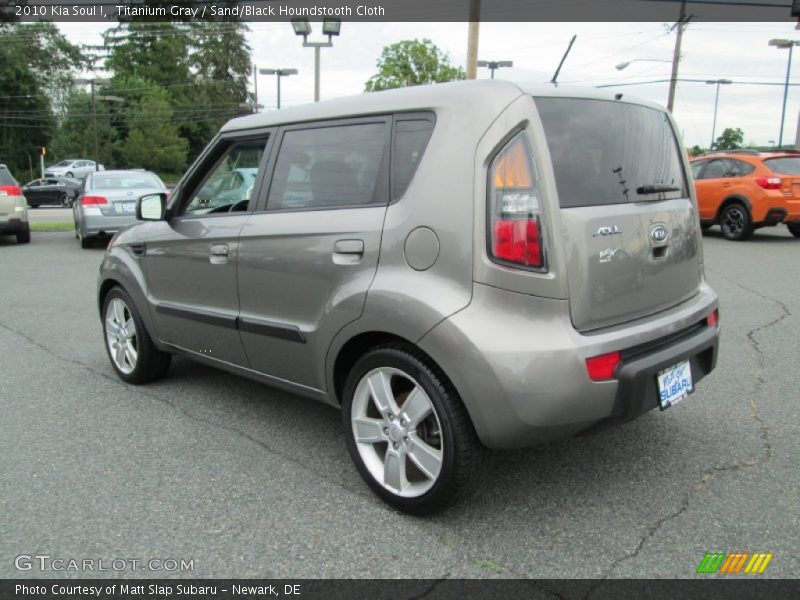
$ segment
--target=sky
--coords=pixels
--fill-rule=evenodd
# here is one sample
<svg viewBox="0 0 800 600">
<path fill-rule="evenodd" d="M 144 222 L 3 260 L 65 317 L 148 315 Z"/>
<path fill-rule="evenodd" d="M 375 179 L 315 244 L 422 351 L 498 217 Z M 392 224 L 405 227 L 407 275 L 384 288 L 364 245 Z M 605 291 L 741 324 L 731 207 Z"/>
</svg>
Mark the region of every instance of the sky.
<svg viewBox="0 0 800 600">
<path fill-rule="evenodd" d="M 711 141 L 716 86 L 706 84 L 704 80 L 726 78 L 735 84 L 720 86 L 716 131 L 717 137 L 726 127 L 741 127 L 746 141 L 765 146 L 778 140 L 789 50 L 770 47 L 767 42 L 774 38 L 800 40 L 794 22 L 751 23 L 696 23 L 690 23 L 684 34 L 679 78 L 702 79 L 702 83 L 678 82 L 674 113 L 686 145 L 707 147 Z M 675 38 L 669 23 L 569 23 L 481 23 L 478 52 L 480 60 L 512 60 L 515 67 L 498 70 L 495 77 L 520 82 L 548 82 L 574 33 L 578 37 L 558 79 L 564 85 L 590 86 L 669 79 Z M 376 63 L 384 46 L 405 39 L 431 39 L 457 65 L 466 66 L 468 23 L 360 23 L 344 22 L 332 48 L 321 49 L 321 100 L 363 93 L 365 81 L 376 72 Z M 281 105 L 286 106 L 313 102 L 314 78 L 314 50 L 302 47 L 302 38 L 295 36 L 289 23 L 250 23 L 248 38 L 254 64 L 261 68 L 297 68 L 300 74 L 281 79 Z M 73 43 L 101 44 L 101 33 L 108 25 L 96 23 L 61 23 L 57 24 Z M 619 87 L 612 90 L 667 105 L 668 83 Z M 783 144 L 794 143 L 800 109 L 800 85 L 789 90 Z M 274 109 L 276 104 L 275 76 L 259 75 L 258 82 L 259 102 L 265 111 Z M 320 23 L 314 23 L 310 41 L 323 41 Z M 620 72 L 614 65 L 640 58 Z M 794 57 L 793 73 L 800 68 L 800 51 Z M 478 78 L 489 78 L 488 69 L 478 69 Z M 780 85 L 754 85 L 737 82 L 772 82 Z M 792 83 L 800 82 L 796 76 L 790 77 Z"/>
</svg>

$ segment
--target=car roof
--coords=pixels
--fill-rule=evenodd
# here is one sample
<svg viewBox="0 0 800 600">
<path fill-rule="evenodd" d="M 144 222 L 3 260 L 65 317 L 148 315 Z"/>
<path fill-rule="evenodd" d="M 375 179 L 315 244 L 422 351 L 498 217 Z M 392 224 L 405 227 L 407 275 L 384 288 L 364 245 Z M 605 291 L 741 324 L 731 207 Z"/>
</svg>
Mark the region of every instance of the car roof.
<svg viewBox="0 0 800 600">
<path fill-rule="evenodd" d="M 476 109 L 483 107 L 489 114 L 497 114 L 515 99 L 521 95 L 607 100 L 621 100 L 624 96 L 596 88 L 577 87 L 552 84 L 522 83 L 484 79 L 407 87 L 340 98 L 264 112 L 233 119 L 222 127 L 223 132 L 274 126 L 285 124 L 386 113 L 446 109 L 459 113 L 476 114 Z M 666 110 L 657 104 L 625 97 L 623 102 L 639 104 L 660 110 Z"/>
<path fill-rule="evenodd" d="M 114 175 L 117 174 L 142 174 L 146 173 L 156 175 L 154 172 L 141 169 L 118 169 L 114 170 L 105 170 L 97 171 L 96 174 L 101 174 L 105 175 L 110 174 Z"/>
</svg>

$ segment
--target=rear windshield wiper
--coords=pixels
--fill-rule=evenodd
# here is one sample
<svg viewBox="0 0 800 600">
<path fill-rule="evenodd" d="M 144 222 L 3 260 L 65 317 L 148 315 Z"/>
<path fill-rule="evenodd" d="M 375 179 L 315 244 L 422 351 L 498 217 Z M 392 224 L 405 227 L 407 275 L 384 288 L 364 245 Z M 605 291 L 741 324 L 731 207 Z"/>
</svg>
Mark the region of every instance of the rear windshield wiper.
<svg viewBox="0 0 800 600">
<path fill-rule="evenodd" d="M 636 189 L 637 194 L 642 195 L 646 195 L 667 192 L 681 191 L 682 188 L 663 184 L 651 184 L 647 185 L 641 186 Z"/>
</svg>

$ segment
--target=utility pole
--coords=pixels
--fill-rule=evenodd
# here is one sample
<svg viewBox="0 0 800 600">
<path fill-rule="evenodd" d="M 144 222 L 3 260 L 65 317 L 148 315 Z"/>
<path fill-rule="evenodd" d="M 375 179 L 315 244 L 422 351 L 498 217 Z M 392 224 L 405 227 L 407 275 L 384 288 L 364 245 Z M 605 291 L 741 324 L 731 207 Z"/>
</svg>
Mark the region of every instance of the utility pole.
<svg viewBox="0 0 800 600">
<path fill-rule="evenodd" d="M 480 15 L 480 0 L 470 0 L 469 17 L 470 20 L 468 32 L 468 45 L 467 54 L 466 79 L 475 79 L 477 75 L 477 69 L 479 37 Z"/>
<path fill-rule="evenodd" d="M 95 85 L 95 80 L 91 79 L 91 106 L 93 126 L 94 149 L 93 156 L 96 171 L 99 171 L 98 139 L 97 132 L 96 102 Z"/>
<path fill-rule="evenodd" d="M 686 1 L 682 0 L 679 18 L 675 25 L 677 32 L 675 45 L 672 64 L 672 69 L 669 90 L 667 107 L 669 112 L 673 113 L 674 102 L 678 76 L 679 64 L 681 56 L 681 47 L 683 34 L 686 24 Z"/>
</svg>

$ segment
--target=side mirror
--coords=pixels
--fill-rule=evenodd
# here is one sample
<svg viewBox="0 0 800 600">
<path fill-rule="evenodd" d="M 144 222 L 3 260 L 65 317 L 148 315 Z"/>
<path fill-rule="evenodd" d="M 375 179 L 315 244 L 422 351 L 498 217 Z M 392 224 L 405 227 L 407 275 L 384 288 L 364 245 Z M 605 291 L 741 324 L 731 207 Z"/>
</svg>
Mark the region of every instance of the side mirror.
<svg viewBox="0 0 800 600">
<path fill-rule="evenodd" d="M 136 216 L 137 220 L 146 221 L 158 221 L 163 219 L 167 196 L 164 192 L 159 194 L 151 194 L 140 197 L 137 201 L 136 206 Z"/>
</svg>

